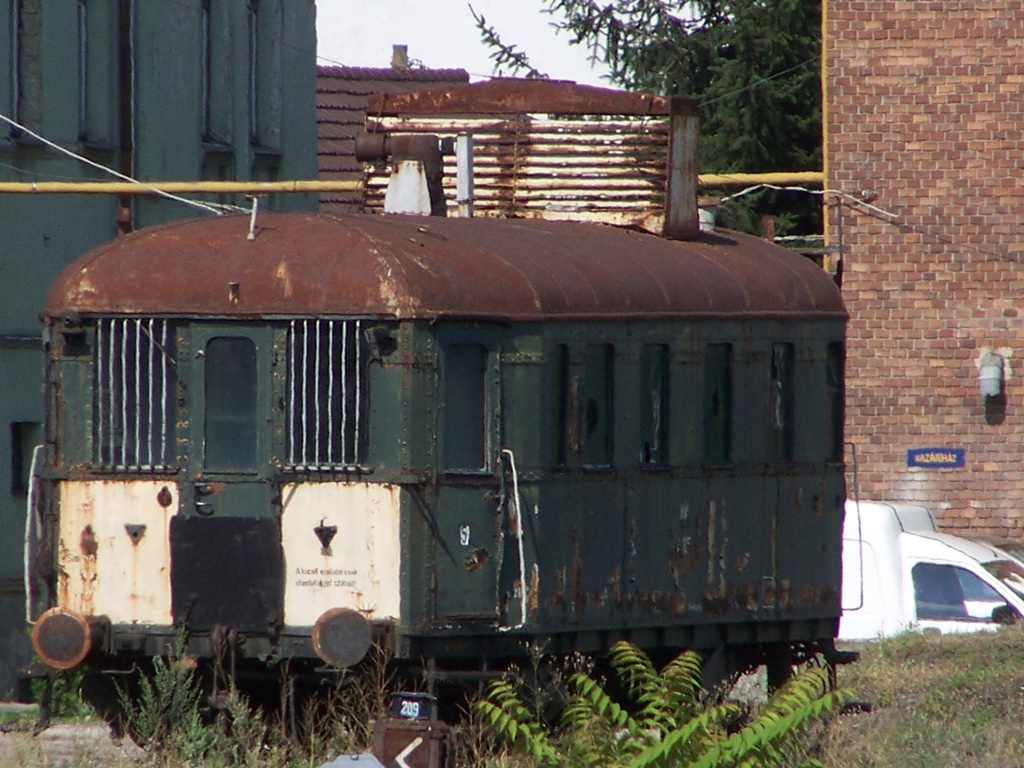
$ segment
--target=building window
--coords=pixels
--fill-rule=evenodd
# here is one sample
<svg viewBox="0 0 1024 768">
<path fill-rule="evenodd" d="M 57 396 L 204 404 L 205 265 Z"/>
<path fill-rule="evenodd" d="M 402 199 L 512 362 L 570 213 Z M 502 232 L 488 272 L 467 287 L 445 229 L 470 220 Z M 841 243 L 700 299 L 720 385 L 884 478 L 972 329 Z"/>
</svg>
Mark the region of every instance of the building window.
<svg viewBox="0 0 1024 768">
<path fill-rule="evenodd" d="M 306 320 L 291 321 L 288 333 L 286 444 L 287 464 L 293 469 L 338 469 L 358 466 L 364 462 L 368 435 L 365 427 L 368 398 L 366 382 L 366 362 L 368 358 L 360 320 Z"/>
<path fill-rule="evenodd" d="M 844 363 L 845 357 L 843 343 L 833 342 L 828 345 L 826 363 L 826 403 L 825 426 L 827 433 L 827 443 L 828 459 L 833 462 L 839 462 L 843 460 L 844 401 L 845 397 L 844 382 Z"/>
<path fill-rule="evenodd" d="M 88 136 L 88 13 L 86 0 L 78 0 L 77 7 L 78 53 L 78 108 L 79 138 L 85 140 Z"/>
<path fill-rule="evenodd" d="M 487 467 L 487 398 L 486 375 L 488 355 L 486 348 L 478 344 L 452 344 L 445 349 L 443 363 L 443 465 L 448 470 L 479 471 Z"/>
<path fill-rule="evenodd" d="M 664 465 L 668 463 L 668 443 L 669 373 L 669 349 L 667 345 L 644 345 L 641 351 L 641 389 L 640 404 L 641 408 L 640 421 L 642 442 L 641 451 L 641 462 L 647 465 Z"/>
<path fill-rule="evenodd" d="M 12 71 L 11 92 L 13 119 L 25 127 L 37 130 L 41 127 L 42 97 L 42 0 L 13 0 L 11 26 Z M 21 132 L 15 128 L 12 135 L 16 136 Z"/>
<path fill-rule="evenodd" d="M 169 323 L 165 320 L 135 318 L 102 320 L 97 324 L 96 339 L 94 414 L 94 463 L 103 467 L 141 471 L 167 468 L 171 462 L 175 418 L 174 375 L 176 365 L 174 342 Z"/>
<path fill-rule="evenodd" d="M 771 344 L 769 395 L 769 409 L 770 441 L 772 456 L 776 461 L 791 462 L 793 458 L 794 392 L 794 346 L 788 343 Z"/>
<path fill-rule="evenodd" d="M 209 141 L 211 137 L 211 127 L 212 77 L 212 36 L 210 0 L 201 0 L 200 15 L 200 55 L 201 77 L 200 81 L 201 95 L 200 109 L 201 113 L 201 136 L 204 141 Z"/>
<path fill-rule="evenodd" d="M 260 81 L 259 72 L 260 67 L 259 54 L 259 0 L 250 0 L 247 7 L 248 41 L 248 70 L 247 74 L 250 142 L 254 144 L 260 144 L 260 132 L 259 121 L 260 117 L 259 92 Z"/>
<path fill-rule="evenodd" d="M 584 466 L 595 467 L 605 467 L 612 464 L 613 450 L 613 407 L 614 351 L 612 345 L 588 345 L 585 351 L 582 389 L 583 395 L 581 418 L 582 458 Z"/>
<path fill-rule="evenodd" d="M 11 444 L 11 493 L 15 495 L 24 495 L 28 493 L 31 483 L 32 458 L 35 447 L 41 444 L 43 440 L 43 434 L 42 425 L 38 422 L 13 422 L 10 426 Z"/>
<path fill-rule="evenodd" d="M 732 346 L 728 344 L 710 344 L 705 347 L 703 420 L 704 430 L 704 454 L 706 463 L 726 463 L 730 461 L 731 454 L 732 402 Z"/>
</svg>

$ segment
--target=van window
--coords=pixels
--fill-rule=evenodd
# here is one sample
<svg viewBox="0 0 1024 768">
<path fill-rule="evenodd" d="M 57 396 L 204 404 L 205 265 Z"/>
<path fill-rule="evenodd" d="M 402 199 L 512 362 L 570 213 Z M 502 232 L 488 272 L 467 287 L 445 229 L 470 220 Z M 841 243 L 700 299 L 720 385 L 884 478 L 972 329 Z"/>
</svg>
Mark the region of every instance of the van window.
<svg viewBox="0 0 1024 768">
<path fill-rule="evenodd" d="M 966 569 L 956 566 L 922 562 L 915 565 L 912 570 L 917 615 L 918 619 L 978 621 L 991 621 L 993 610 L 1006 602 L 994 588 Z"/>
</svg>

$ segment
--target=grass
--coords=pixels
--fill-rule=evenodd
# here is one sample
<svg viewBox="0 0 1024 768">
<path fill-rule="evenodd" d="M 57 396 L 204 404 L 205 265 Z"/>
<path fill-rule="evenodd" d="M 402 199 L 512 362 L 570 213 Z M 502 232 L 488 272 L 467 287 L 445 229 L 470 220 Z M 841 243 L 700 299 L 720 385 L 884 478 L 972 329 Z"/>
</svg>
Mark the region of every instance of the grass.
<svg viewBox="0 0 1024 768">
<path fill-rule="evenodd" d="M 999 768 L 1024 764 L 1024 628 L 1009 627 L 992 634 L 949 636 L 909 634 L 861 646 L 862 661 L 839 669 L 839 685 L 855 690 L 857 699 L 873 705 L 870 712 L 841 716 L 823 737 L 823 768 L 929 768 L 952 765 Z"/>
<path fill-rule="evenodd" d="M 1009 627 L 992 634 L 952 636 L 910 634 L 861 646 L 862 660 L 839 669 L 839 685 L 854 690 L 856 700 L 872 704 L 871 712 L 841 715 L 819 732 L 820 742 L 814 753 L 824 768 L 933 768 L 937 766 L 965 766 L 986 768 L 1024 765 L 1024 628 Z M 233 738 L 245 751 L 195 762 L 195 768 L 219 768 L 244 763 L 257 768 L 313 768 L 345 751 L 366 745 L 365 721 L 381 711 L 378 693 L 387 687 L 381 680 L 372 680 L 366 690 L 347 690 L 355 681 L 342 677 L 326 711 L 305 713 L 307 717 L 337 716 L 336 730 L 320 730 L 322 741 L 287 750 L 275 740 L 236 731 Z M 0 764 L 32 768 L 61 765 L 71 768 L 163 768 L 185 764 L 157 751 L 145 753 L 94 735 L 98 725 L 78 724 L 94 737 L 72 736 L 62 745 L 30 734 L 35 711 L 12 713 L 12 718 L 27 717 L 20 725 L 8 721 L 8 733 L 0 735 Z M 469 720 L 457 729 L 452 749 L 459 768 L 522 768 L 527 763 L 502 750 L 470 712 Z"/>
</svg>

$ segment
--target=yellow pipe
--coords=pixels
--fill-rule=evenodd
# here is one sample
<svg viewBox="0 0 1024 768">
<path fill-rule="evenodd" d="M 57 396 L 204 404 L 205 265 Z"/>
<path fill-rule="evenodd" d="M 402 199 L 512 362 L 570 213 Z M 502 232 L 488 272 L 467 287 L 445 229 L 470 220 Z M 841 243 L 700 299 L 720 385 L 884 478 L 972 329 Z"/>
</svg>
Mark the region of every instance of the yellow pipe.
<svg viewBox="0 0 1024 768">
<path fill-rule="evenodd" d="M 252 194 L 359 191 L 363 189 L 362 181 L 326 181 L 298 180 L 294 181 L 260 182 L 256 181 L 187 181 L 139 183 L 125 182 L 0 182 L 0 193 L 36 194 L 43 193 L 99 194 L 155 194 L 159 192 L 178 194 Z"/>
<path fill-rule="evenodd" d="M 824 175 L 822 171 L 806 171 L 802 172 L 737 173 L 723 174 L 699 174 L 697 183 L 701 186 L 737 186 L 762 184 L 782 186 L 788 185 L 817 184 L 823 183 Z"/>
<path fill-rule="evenodd" d="M 362 181 L 326 181 L 298 180 L 273 182 L 207 181 L 186 181 L 142 183 L 122 182 L 0 182 L 0 194 L 155 194 L 159 192 L 183 194 L 251 194 L 360 191 L 365 187 Z M 698 179 L 699 186 L 736 186 L 762 184 L 784 185 L 821 184 L 825 175 L 819 171 L 798 172 L 699 174 Z"/>
<path fill-rule="evenodd" d="M 123 182 L 0 182 L 0 194 L 155 194 L 159 192 L 178 194 L 252 194 L 360 191 L 365 187 L 362 181 L 329 181 L 297 180 L 270 182 L 238 181 L 186 181 L 139 183 Z M 700 174 L 697 181 L 700 186 L 735 186 L 765 184 L 779 185 L 822 184 L 825 175 L 819 171 L 796 172 Z"/>
</svg>

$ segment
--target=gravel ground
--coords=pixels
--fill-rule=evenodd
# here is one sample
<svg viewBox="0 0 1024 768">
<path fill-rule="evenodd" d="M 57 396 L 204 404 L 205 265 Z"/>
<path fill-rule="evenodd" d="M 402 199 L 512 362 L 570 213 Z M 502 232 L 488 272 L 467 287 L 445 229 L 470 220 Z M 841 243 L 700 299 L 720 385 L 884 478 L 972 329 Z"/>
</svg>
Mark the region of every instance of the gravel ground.
<svg viewBox="0 0 1024 768">
<path fill-rule="evenodd" d="M 109 728 L 103 723 L 55 723 L 38 735 L 32 733 L 30 721 L 21 728 L 0 733 L 0 766 L 16 766 L 20 768 L 126 768 L 141 765 L 145 754 L 130 739 L 115 740 L 111 738 Z"/>
</svg>

